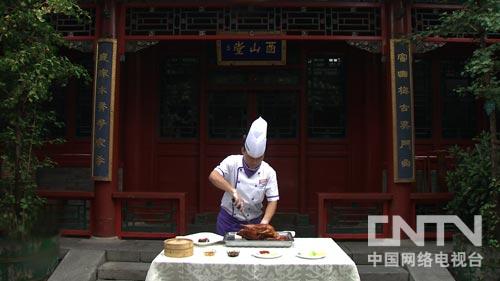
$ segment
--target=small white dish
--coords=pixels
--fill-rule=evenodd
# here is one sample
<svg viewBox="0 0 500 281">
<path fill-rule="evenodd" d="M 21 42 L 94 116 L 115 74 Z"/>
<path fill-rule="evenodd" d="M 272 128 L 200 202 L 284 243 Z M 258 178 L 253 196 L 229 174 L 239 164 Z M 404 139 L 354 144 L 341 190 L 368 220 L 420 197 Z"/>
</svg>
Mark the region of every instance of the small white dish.
<svg viewBox="0 0 500 281">
<path fill-rule="evenodd" d="M 260 250 L 253 253 L 251 255 L 257 258 L 268 259 L 272 259 L 277 258 L 282 256 L 282 253 L 270 250 Z"/>
<path fill-rule="evenodd" d="M 212 245 L 216 243 L 220 242 L 224 239 L 223 238 L 222 236 L 214 233 L 208 232 L 199 232 L 201 233 L 196 233 L 184 236 L 177 236 L 177 238 L 181 238 L 179 237 L 186 238 L 192 240 L 194 245 L 201 246 L 205 246 Z M 207 240 L 208 241 L 203 241 L 203 240 Z"/>
<path fill-rule="evenodd" d="M 313 250 L 309 250 L 307 251 L 302 251 L 297 253 L 297 257 L 303 258 L 306 259 L 320 259 L 326 257 L 326 253 L 324 251 L 320 250 L 315 251 Z"/>
<path fill-rule="evenodd" d="M 215 249 L 207 248 L 209 249 L 205 248 L 206 249 L 208 249 L 203 252 L 204 254 L 204 256 L 214 256 L 216 254 L 216 250 Z"/>
</svg>

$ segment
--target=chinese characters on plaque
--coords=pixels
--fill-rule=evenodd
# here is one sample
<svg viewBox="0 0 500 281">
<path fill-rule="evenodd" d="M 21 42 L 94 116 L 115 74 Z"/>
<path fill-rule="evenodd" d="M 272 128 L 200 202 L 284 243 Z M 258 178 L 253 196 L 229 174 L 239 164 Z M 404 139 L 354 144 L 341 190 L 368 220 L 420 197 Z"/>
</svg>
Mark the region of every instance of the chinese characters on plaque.
<svg viewBox="0 0 500 281">
<path fill-rule="evenodd" d="M 217 56 L 219 65 L 282 65 L 286 64 L 286 41 L 282 40 L 217 40 Z"/>
<path fill-rule="evenodd" d="M 116 49 L 116 40 L 112 39 L 104 39 L 98 41 L 96 50 L 95 65 L 94 90 L 93 122 L 92 155 L 92 176 L 94 180 L 111 181 L 112 148 L 113 142 L 112 134 L 113 130 L 113 115 L 115 67 Z"/>
<path fill-rule="evenodd" d="M 391 39 L 390 49 L 392 90 L 393 130 L 394 160 L 394 180 L 396 183 L 401 182 L 415 182 L 414 146 L 413 94 L 411 65 L 412 61 L 410 43 L 408 40 L 401 40 Z"/>
</svg>

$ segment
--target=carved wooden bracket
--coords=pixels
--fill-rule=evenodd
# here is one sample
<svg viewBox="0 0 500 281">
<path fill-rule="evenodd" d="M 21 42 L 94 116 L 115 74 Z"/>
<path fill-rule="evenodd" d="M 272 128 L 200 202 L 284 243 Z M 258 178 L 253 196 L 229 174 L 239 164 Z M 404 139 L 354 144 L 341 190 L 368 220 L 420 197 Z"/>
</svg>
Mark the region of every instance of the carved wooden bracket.
<svg viewBox="0 0 500 281">
<path fill-rule="evenodd" d="M 348 40 L 345 42 L 351 46 L 367 51 L 371 53 L 381 53 L 382 43 L 379 41 L 372 41 L 352 40 Z"/>
<path fill-rule="evenodd" d="M 428 52 L 434 50 L 443 46 L 447 43 L 445 42 L 431 42 L 419 41 L 415 43 L 413 51 L 415 53 L 420 53 L 420 54 Z"/>
<path fill-rule="evenodd" d="M 125 48 L 126 52 L 136 52 L 149 47 L 152 46 L 156 45 L 160 42 L 158 41 L 127 41 L 126 44 Z"/>
</svg>

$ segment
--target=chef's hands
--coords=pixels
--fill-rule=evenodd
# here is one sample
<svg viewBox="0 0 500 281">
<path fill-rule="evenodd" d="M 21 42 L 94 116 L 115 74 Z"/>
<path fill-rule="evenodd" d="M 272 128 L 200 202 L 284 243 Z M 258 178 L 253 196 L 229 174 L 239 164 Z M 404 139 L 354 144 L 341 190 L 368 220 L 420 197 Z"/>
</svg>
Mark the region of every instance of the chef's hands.
<svg viewBox="0 0 500 281">
<path fill-rule="evenodd" d="M 224 178 L 218 171 L 214 169 L 210 174 L 209 177 L 210 182 L 218 188 L 232 195 L 232 202 L 234 206 L 238 208 L 238 209 L 242 211 L 243 205 L 247 203 L 243 199 L 237 192 L 235 188 L 226 180 Z"/>
<path fill-rule="evenodd" d="M 279 201 L 268 201 L 264 215 L 261 221 L 261 224 L 269 224 L 269 223 L 271 220 L 276 211 L 277 207 L 277 202 Z"/>
<path fill-rule="evenodd" d="M 239 195 L 236 190 L 235 192 L 232 192 L 232 201 L 236 208 L 238 208 L 240 211 L 243 207 L 244 201 Z"/>
</svg>

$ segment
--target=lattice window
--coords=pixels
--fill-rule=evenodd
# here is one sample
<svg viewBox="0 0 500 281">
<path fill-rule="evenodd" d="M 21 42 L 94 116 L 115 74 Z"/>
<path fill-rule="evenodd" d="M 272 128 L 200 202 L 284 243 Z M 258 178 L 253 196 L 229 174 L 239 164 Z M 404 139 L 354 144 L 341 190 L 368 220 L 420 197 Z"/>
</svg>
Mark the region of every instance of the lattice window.
<svg viewBox="0 0 500 281">
<path fill-rule="evenodd" d="M 64 229 L 75 229 L 82 230 L 89 229 L 90 215 L 90 200 L 67 200 L 64 205 L 64 209 L 61 216 L 61 227 Z"/>
<path fill-rule="evenodd" d="M 90 16 L 90 20 L 85 19 L 79 20 L 77 18 L 65 15 L 59 14 L 52 15 L 49 20 L 57 31 L 63 34 L 63 36 L 95 36 L 96 8 L 86 8 L 85 11 L 87 11 Z"/>
<path fill-rule="evenodd" d="M 381 36 L 380 8 L 306 8 L 252 7 L 232 7 L 230 8 L 128 8 L 126 16 L 126 35 L 212 35 L 228 32 L 268 32 L 289 35 L 336 35 Z"/>
<path fill-rule="evenodd" d="M 432 138 L 432 122 L 433 116 L 432 105 L 431 64 L 429 60 L 416 59 L 413 66 L 413 74 L 414 104 L 415 126 L 415 136 L 418 138 Z"/>
<path fill-rule="evenodd" d="M 346 114 L 345 85 L 343 59 L 337 56 L 312 57 L 307 59 L 307 83 L 308 105 L 308 135 L 312 138 L 343 138 L 346 134 Z"/>
<path fill-rule="evenodd" d="M 331 34 L 332 22 L 332 17 L 331 13 L 328 13 L 330 9 L 319 9 L 294 8 L 290 9 L 285 9 L 283 12 L 283 29 L 287 31 L 287 34 L 294 35 L 302 35 L 300 34 L 308 35 L 320 35 Z"/>
<path fill-rule="evenodd" d="M 342 35 L 371 36 L 380 35 L 380 17 L 379 10 L 370 8 L 320 8 L 316 9 L 296 8 L 283 10 L 283 29 L 289 35 Z"/>
<path fill-rule="evenodd" d="M 428 179 L 429 175 L 428 175 L 426 170 L 421 167 L 417 167 L 419 166 L 417 164 L 416 171 L 416 183 L 415 181 L 416 187 L 416 192 L 420 193 L 429 192 L 431 191 L 429 190 L 435 189 L 436 183 L 436 171 L 434 170 L 430 170 L 431 175 L 431 186 L 429 187 Z"/>
<path fill-rule="evenodd" d="M 195 9 L 182 8 L 180 9 L 176 9 L 175 14 L 176 19 L 174 27 L 175 35 L 194 35 L 206 33 L 209 34 L 219 31 L 224 22 L 224 14 L 222 10 L 216 9 L 205 9 L 201 8 L 197 10 Z"/>
<path fill-rule="evenodd" d="M 196 138 L 198 135 L 199 112 L 198 107 L 199 85 L 200 81 L 199 66 L 199 62 L 198 58 L 180 57 L 178 58 L 167 58 L 161 63 L 160 76 L 160 136 L 171 138 Z"/>
<path fill-rule="evenodd" d="M 260 69 L 256 71 L 252 69 L 244 70 L 224 69 L 220 69 L 209 73 L 209 84 L 214 87 L 219 86 L 235 86 L 239 85 L 248 88 L 250 85 L 255 88 L 273 86 L 299 86 L 300 82 L 300 74 L 297 70 L 283 69 Z"/>
<path fill-rule="evenodd" d="M 201 32 L 209 34 L 215 34 L 224 23 L 224 10 L 219 9 L 189 8 L 135 8 L 127 10 L 126 25 L 126 35 L 197 35 Z"/>
<path fill-rule="evenodd" d="M 413 8 L 412 11 L 412 28 L 414 33 L 426 31 L 433 27 L 438 25 L 441 23 L 440 18 L 444 13 L 449 13 L 453 10 L 438 9 L 432 8 Z M 472 37 L 471 34 L 465 33 L 461 34 L 456 34 L 452 37 L 460 38 L 465 37 L 465 38 Z M 500 33 L 492 33 L 487 35 L 490 38 L 500 38 Z"/>
<path fill-rule="evenodd" d="M 176 218 L 178 210 L 178 207 L 176 203 L 172 201 L 157 200 L 151 199 L 153 200 L 145 200 L 123 201 L 122 206 L 122 231 L 143 232 L 159 232 L 176 233 L 178 230 L 178 226 L 176 222 Z"/>
<path fill-rule="evenodd" d="M 247 128 L 247 95 L 238 91 L 218 91 L 216 92 L 209 92 L 208 129 L 209 138 L 232 139 L 241 139 L 246 132 Z"/>
<path fill-rule="evenodd" d="M 272 32 L 280 30 L 280 15 L 281 9 L 275 8 L 233 8 L 229 10 L 229 18 L 230 22 L 229 27 L 224 26 L 224 31 L 234 32 L 251 31 L 268 32 Z"/>
<path fill-rule="evenodd" d="M 379 10 L 375 9 L 367 8 L 359 8 L 357 9 L 351 8 L 349 9 L 345 9 L 331 10 L 334 17 L 332 21 L 332 33 L 335 34 L 354 35 L 361 36 L 376 35 L 380 35 L 380 14 Z"/>
<path fill-rule="evenodd" d="M 268 136 L 273 139 L 284 138 L 295 138 L 297 135 L 297 125 L 298 115 L 297 117 L 298 108 L 297 101 L 298 93 L 293 91 L 273 91 L 271 92 L 259 92 L 257 95 L 257 109 L 258 115 L 261 115 L 268 123 L 273 125 L 268 128 Z"/>
<path fill-rule="evenodd" d="M 476 119 L 475 100 L 471 95 L 459 96 L 455 91 L 457 88 L 466 86 L 468 82 L 467 79 L 461 76 L 461 72 L 463 71 L 464 63 L 459 60 L 448 61 L 443 61 L 441 72 L 441 94 L 443 98 L 442 109 L 443 114 L 442 121 L 442 134 L 444 138 L 464 138 L 468 139 L 473 137 L 476 133 Z"/>
<path fill-rule="evenodd" d="M 416 192 L 422 193 L 426 193 L 447 192 L 446 180 L 445 179 L 448 168 L 447 160 L 444 152 L 431 152 L 437 154 L 436 156 L 432 155 L 421 156 L 417 156 L 415 160 L 416 170 Z"/>
<path fill-rule="evenodd" d="M 83 199 L 67 200 L 61 200 L 49 199 L 47 202 L 48 208 L 51 212 L 49 214 L 53 213 L 56 217 L 59 228 L 70 230 L 88 230 L 90 225 L 90 208 L 91 204 L 90 200 Z"/>
<path fill-rule="evenodd" d="M 441 15 L 445 10 L 434 9 L 422 8 L 412 9 L 412 22 L 413 32 L 420 32 L 429 30 L 432 27 L 440 24 L 440 19 Z"/>
<path fill-rule="evenodd" d="M 135 8 L 128 10 L 126 18 L 126 33 L 130 35 L 156 35 L 173 34 L 174 9 L 164 9 L 156 8 L 158 9 L 148 8 Z"/>
<path fill-rule="evenodd" d="M 214 71 L 209 74 L 209 78 L 207 82 L 212 86 L 221 86 L 242 85 L 248 85 L 249 81 L 249 78 L 247 74 L 241 71 L 236 71 L 227 69 L 225 70 L 220 70 Z"/>
</svg>

